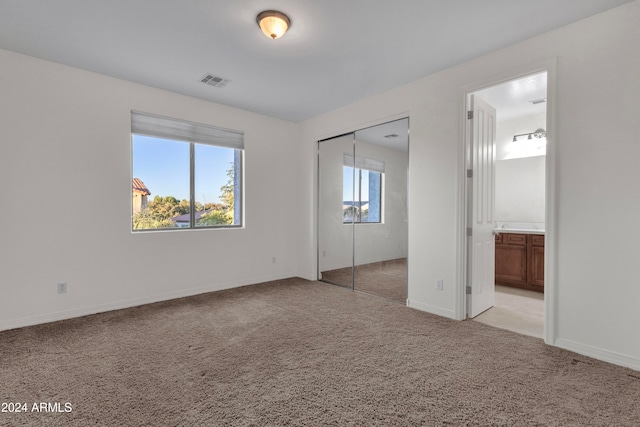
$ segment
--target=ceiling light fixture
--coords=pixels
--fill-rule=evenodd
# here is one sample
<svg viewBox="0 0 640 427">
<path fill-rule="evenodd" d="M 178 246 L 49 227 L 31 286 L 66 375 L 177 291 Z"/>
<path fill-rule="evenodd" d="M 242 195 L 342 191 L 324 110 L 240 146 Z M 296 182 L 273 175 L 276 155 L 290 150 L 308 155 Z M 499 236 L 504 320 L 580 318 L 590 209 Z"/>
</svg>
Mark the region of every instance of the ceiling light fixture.
<svg viewBox="0 0 640 427">
<path fill-rule="evenodd" d="M 289 17 L 283 13 L 273 10 L 266 10 L 257 15 L 256 21 L 264 34 L 268 37 L 275 40 L 283 36 L 291 25 Z"/>
</svg>

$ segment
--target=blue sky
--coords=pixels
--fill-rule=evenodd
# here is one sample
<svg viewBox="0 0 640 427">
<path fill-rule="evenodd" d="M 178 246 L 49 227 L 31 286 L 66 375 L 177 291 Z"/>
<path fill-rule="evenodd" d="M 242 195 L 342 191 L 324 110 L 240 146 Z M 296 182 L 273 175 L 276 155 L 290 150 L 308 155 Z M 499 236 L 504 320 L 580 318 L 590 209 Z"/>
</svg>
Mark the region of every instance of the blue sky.
<svg viewBox="0 0 640 427">
<path fill-rule="evenodd" d="M 143 181 L 152 194 L 149 198 L 151 200 L 157 195 L 164 197 L 173 196 L 179 200 L 189 199 L 189 143 L 180 141 L 174 141 L 138 135 L 133 135 L 133 177 L 138 178 Z M 220 187 L 227 182 L 226 172 L 234 158 L 234 149 L 196 144 L 195 157 L 195 197 L 197 202 L 219 202 Z"/>
<path fill-rule="evenodd" d="M 358 202 L 358 174 L 361 169 L 355 168 L 355 183 L 356 184 L 355 193 L 353 192 L 354 174 L 354 168 L 344 166 L 343 169 L 343 201 L 350 201 L 354 198 Z M 369 174 L 366 170 L 362 175 L 362 185 L 361 185 L 363 192 L 361 201 L 369 201 Z"/>
</svg>

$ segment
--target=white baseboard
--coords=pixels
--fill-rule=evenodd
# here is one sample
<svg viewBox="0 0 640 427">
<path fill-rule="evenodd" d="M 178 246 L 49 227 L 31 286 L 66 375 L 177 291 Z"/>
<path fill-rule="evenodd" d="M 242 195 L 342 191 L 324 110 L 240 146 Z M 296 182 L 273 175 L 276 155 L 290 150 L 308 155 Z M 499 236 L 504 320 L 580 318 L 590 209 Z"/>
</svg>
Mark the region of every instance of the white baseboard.
<svg viewBox="0 0 640 427">
<path fill-rule="evenodd" d="M 313 281 L 317 281 L 318 279 L 315 272 L 313 273 L 309 273 L 297 272 L 299 273 L 295 276 L 306 280 Z"/>
<path fill-rule="evenodd" d="M 448 318 L 456 320 L 455 311 L 450 309 L 446 309 L 441 307 L 435 306 L 429 304 L 407 299 L 407 306 L 411 308 Z"/>
<path fill-rule="evenodd" d="M 371 258 L 358 260 L 358 262 L 354 265 L 358 266 L 363 265 L 372 264 L 400 259 L 407 258 L 406 254 L 402 256 L 389 256 L 381 258 Z M 327 271 L 351 267 L 353 265 L 351 260 L 346 262 L 327 265 L 322 265 L 323 271 Z"/>
<path fill-rule="evenodd" d="M 262 276 L 244 280 L 224 283 L 219 283 L 203 287 L 184 289 L 147 296 L 118 301 L 61 311 L 42 314 L 31 316 L 0 321 L 0 331 L 13 329 L 74 318 L 111 311 L 164 301 L 218 291 L 266 282 L 294 277 L 296 274 L 281 274 L 272 276 Z"/>
<path fill-rule="evenodd" d="M 323 271 L 329 271 L 334 270 L 351 267 L 353 263 L 349 262 L 343 262 L 341 263 L 337 263 L 326 265 L 322 265 L 321 267 Z"/>
<path fill-rule="evenodd" d="M 626 367 L 640 371 L 640 359 L 638 358 L 587 345 L 561 338 L 558 338 L 554 344 L 555 346 L 589 357 L 610 363 Z"/>
</svg>

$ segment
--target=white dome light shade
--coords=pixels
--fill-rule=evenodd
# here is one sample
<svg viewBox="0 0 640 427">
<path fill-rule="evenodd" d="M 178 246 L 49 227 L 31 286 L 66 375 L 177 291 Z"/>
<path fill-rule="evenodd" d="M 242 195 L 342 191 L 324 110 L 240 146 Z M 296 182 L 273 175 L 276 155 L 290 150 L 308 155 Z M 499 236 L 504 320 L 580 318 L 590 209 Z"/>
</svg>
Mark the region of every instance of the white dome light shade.
<svg viewBox="0 0 640 427">
<path fill-rule="evenodd" d="M 256 20 L 262 31 L 266 36 L 275 40 L 276 39 L 282 37 L 286 32 L 290 26 L 290 20 L 287 15 L 277 11 L 271 10 L 261 12 L 257 17 Z"/>
</svg>

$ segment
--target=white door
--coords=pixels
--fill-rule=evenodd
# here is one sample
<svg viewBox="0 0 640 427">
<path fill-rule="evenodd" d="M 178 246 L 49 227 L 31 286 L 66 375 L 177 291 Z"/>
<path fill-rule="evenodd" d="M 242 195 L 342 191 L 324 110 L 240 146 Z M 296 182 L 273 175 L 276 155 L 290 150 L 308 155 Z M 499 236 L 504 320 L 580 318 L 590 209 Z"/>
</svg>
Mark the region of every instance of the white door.
<svg viewBox="0 0 640 427">
<path fill-rule="evenodd" d="M 495 227 L 494 213 L 495 209 L 494 192 L 495 146 L 496 110 L 477 96 L 471 95 L 471 106 L 472 115 L 470 119 L 470 160 L 471 170 L 468 187 L 471 191 L 469 198 L 469 221 L 470 235 L 468 239 L 468 277 L 470 289 L 466 290 L 468 294 L 468 317 L 474 317 L 493 306 L 495 299 L 495 239 L 493 234 Z"/>
</svg>

